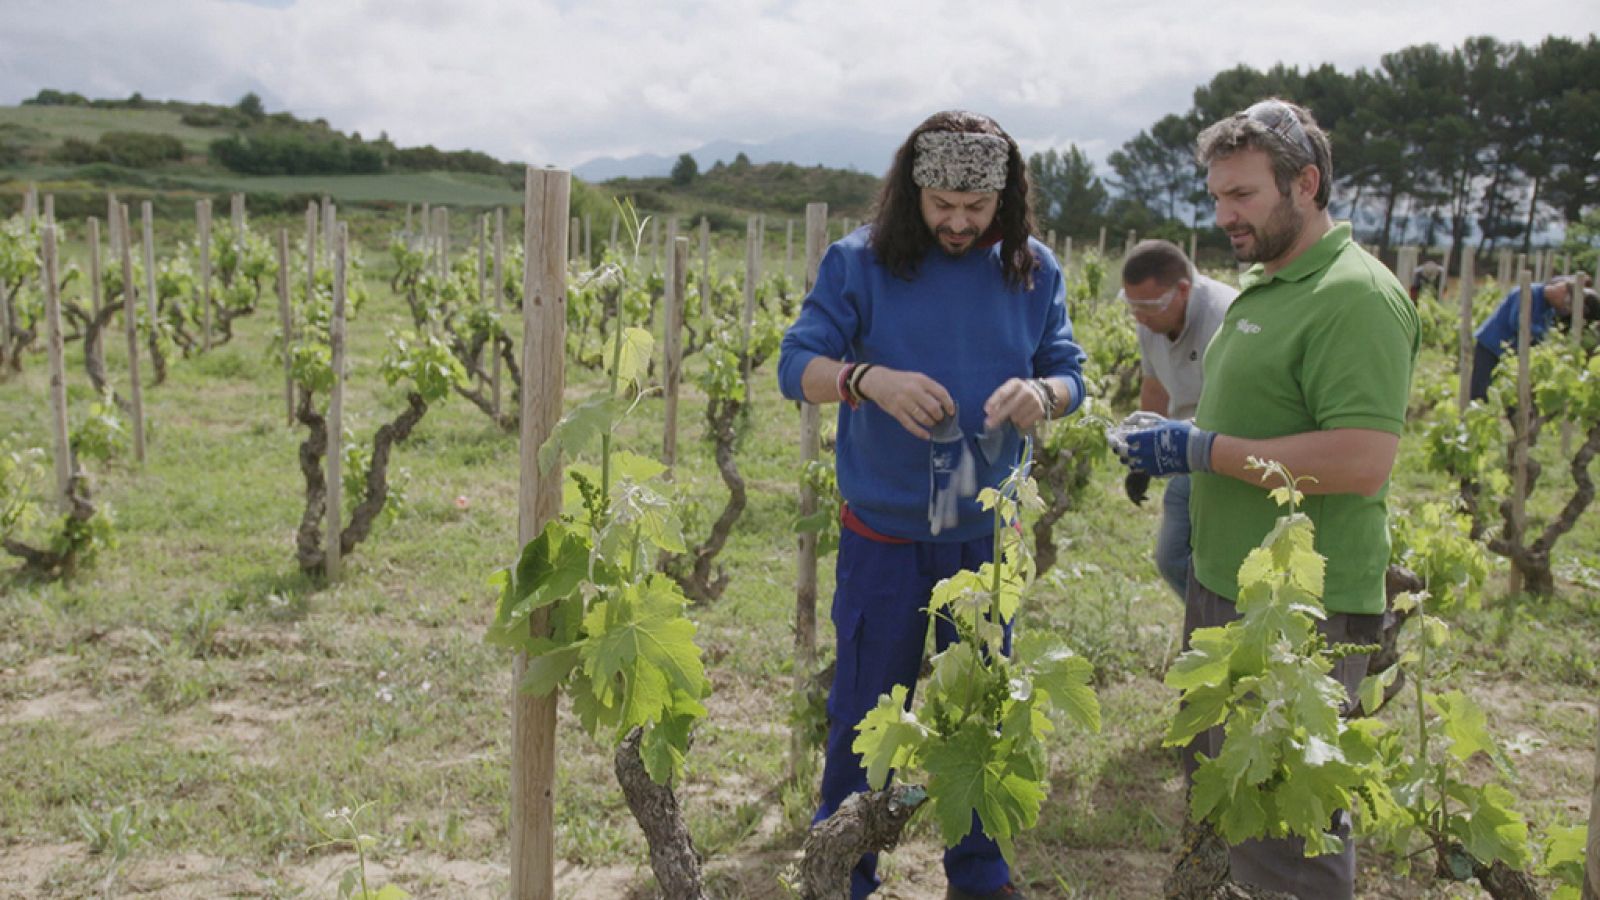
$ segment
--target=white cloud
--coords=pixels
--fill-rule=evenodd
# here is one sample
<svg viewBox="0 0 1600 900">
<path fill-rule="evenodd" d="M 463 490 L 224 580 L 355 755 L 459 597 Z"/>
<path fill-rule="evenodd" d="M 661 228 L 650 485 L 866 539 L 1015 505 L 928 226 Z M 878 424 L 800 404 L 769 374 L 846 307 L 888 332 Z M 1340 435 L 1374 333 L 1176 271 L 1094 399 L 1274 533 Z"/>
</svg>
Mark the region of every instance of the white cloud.
<svg viewBox="0 0 1600 900">
<path fill-rule="evenodd" d="M 173 0 L 169 1 L 7 0 L 0 14 L 0 79 L 13 103 L 47 86 L 109 97 L 129 94 L 230 103 L 254 89 L 269 105 L 372 136 L 383 130 L 400 143 L 477 148 L 505 158 L 570 166 L 596 156 L 679 152 L 715 139 L 764 140 L 795 132 L 845 126 L 898 135 L 935 109 L 960 106 L 992 113 L 1030 150 L 1077 141 L 1097 159 L 1164 113 L 1186 109 L 1193 90 L 1217 71 L 1237 64 L 1375 66 L 1382 53 L 1429 41 L 1452 47 L 1475 33 L 1533 42 L 1545 34 L 1539 23 L 1585 21 L 1586 4 L 1575 0 L 1530 0 L 1509 17 L 1502 2 L 1464 0 L 1442 16 L 1436 7 L 1361 0 L 1335 5 L 1261 5 L 1258 0 L 1219 0 L 1199 7 L 1170 1 L 1120 4 L 863 0 L 703 0 L 699 2 L 439 0 Z"/>
</svg>

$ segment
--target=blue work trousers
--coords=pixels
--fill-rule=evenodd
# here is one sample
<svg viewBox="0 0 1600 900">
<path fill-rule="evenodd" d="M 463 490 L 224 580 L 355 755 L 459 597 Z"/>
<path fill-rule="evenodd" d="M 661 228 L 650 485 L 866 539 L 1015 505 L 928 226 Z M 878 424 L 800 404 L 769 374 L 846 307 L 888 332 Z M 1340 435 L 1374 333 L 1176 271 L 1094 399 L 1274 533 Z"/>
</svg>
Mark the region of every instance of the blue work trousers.
<svg viewBox="0 0 1600 900">
<path fill-rule="evenodd" d="M 839 545 L 832 619 L 836 631 L 837 665 L 827 707 L 830 722 L 821 788 L 821 805 L 813 821 L 825 820 L 852 794 L 869 790 L 861 757 L 851 749 L 859 721 L 897 684 L 914 690 L 924 655 L 929 616 L 927 610 L 934 584 L 964 569 L 975 570 L 993 558 L 993 536 L 957 543 L 916 542 L 900 544 L 883 543 L 843 528 Z M 944 868 L 950 885 L 979 895 L 998 889 L 1010 880 L 1009 869 L 997 845 L 982 832 L 975 815 L 973 831 L 944 854 Z M 857 900 L 872 893 L 881 884 L 876 876 L 876 854 L 868 854 L 852 872 L 851 896 Z M 935 648 L 940 651 L 957 639 L 954 625 L 942 618 L 935 621 Z M 1004 652 L 1009 652 L 1009 626 Z"/>
</svg>

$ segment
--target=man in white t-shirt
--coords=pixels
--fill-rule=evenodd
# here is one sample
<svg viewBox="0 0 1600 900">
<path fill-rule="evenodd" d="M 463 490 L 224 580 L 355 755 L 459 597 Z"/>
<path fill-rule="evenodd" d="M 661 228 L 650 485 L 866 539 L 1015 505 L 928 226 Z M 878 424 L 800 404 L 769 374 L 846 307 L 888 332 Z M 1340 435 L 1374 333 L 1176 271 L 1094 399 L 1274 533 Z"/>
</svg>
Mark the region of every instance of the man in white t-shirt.
<svg viewBox="0 0 1600 900">
<path fill-rule="evenodd" d="M 1121 299 L 1137 322 L 1142 374 L 1140 408 L 1173 419 L 1193 419 L 1201 393 L 1204 353 L 1238 290 L 1199 274 L 1177 245 L 1161 240 L 1146 240 L 1133 247 L 1123 264 Z M 1168 479 L 1154 557 L 1161 575 L 1182 600 L 1190 557 L 1189 476 L 1179 475 Z M 1144 501 L 1151 476 L 1131 471 L 1124 482 L 1129 498 L 1138 505 Z"/>
</svg>

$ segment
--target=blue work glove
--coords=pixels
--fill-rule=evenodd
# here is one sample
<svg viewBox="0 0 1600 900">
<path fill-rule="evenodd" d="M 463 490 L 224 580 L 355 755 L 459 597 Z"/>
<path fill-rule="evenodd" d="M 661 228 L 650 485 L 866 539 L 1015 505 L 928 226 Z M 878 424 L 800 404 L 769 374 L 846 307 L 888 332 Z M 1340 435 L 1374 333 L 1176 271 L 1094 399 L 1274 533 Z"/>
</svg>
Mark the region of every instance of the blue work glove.
<svg viewBox="0 0 1600 900">
<path fill-rule="evenodd" d="M 1185 420 L 1170 420 L 1151 412 L 1141 411 L 1131 415 L 1107 434 L 1109 443 L 1120 459 L 1131 471 L 1156 476 L 1164 476 L 1196 472 L 1211 473 L 1211 450 L 1217 433 L 1197 428 L 1192 422 Z"/>
</svg>

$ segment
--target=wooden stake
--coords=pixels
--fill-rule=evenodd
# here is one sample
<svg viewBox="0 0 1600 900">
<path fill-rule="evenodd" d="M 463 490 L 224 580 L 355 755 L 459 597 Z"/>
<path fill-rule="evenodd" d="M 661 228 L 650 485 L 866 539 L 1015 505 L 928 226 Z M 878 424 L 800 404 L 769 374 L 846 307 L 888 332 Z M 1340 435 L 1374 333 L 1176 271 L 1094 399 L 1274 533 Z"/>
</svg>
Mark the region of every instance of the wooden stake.
<svg viewBox="0 0 1600 900">
<path fill-rule="evenodd" d="M 246 214 L 245 205 L 245 195 L 241 193 L 232 193 L 230 200 L 230 211 L 233 236 L 236 246 L 242 245 Z"/>
<path fill-rule="evenodd" d="M 760 257 L 762 244 L 758 217 L 750 216 L 747 220 L 746 266 L 744 289 L 744 306 L 742 320 L 742 346 L 745 350 L 741 371 L 741 376 L 745 389 L 745 402 L 748 407 L 753 394 L 750 382 L 750 362 L 748 348 L 750 343 L 755 312 L 757 287 L 760 276 Z"/>
<path fill-rule="evenodd" d="M 504 220 L 503 209 L 497 207 L 495 211 L 494 239 L 495 245 L 493 261 L 493 305 L 498 319 L 503 312 L 503 296 Z M 501 412 L 501 358 L 497 343 L 491 346 L 491 408 L 497 421 Z"/>
<path fill-rule="evenodd" d="M 324 195 L 320 204 L 322 223 L 321 230 L 324 256 L 327 263 L 331 266 L 333 262 L 334 249 L 333 245 L 337 235 L 337 216 L 336 205 L 332 202 L 331 197 Z"/>
<path fill-rule="evenodd" d="M 785 282 L 792 280 L 792 252 L 794 220 L 787 218 L 785 223 L 784 276 Z"/>
<path fill-rule="evenodd" d="M 342 470 L 342 413 L 345 378 L 346 336 L 346 278 L 347 226 L 340 225 L 331 233 L 329 242 L 332 255 L 333 301 L 329 330 L 333 379 L 327 415 L 327 485 L 325 549 L 325 575 L 329 582 L 338 580 L 341 568 Z"/>
<path fill-rule="evenodd" d="M 134 271 L 132 255 L 131 228 L 127 204 L 118 204 L 117 215 L 117 233 L 121 236 L 120 247 L 122 256 L 124 317 L 127 342 L 132 426 L 136 461 L 141 464 L 145 462 L 146 456 L 145 430 L 139 367 L 136 290 L 134 284 Z"/>
<path fill-rule="evenodd" d="M 1597 730 L 1597 736 L 1590 808 L 1587 831 L 1585 876 L 1582 891 L 1582 900 L 1600 900 L 1600 730 Z"/>
<path fill-rule="evenodd" d="M 667 467 L 667 477 L 672 478 L 676 461 L 678 438 L 678 406 L 683 350 L 682 336 L 687 287 L 687 274 L 689 254 L 688 238 L 673 234 L 666 278 L 666 309 L 664 319 L 664 416 L 663 461 Z"/>
<path fill-rule="evenodd" d="M 309 305 L 315 296 L 316 280 L 316 267 L 318 256 L 318 207 L 314 201 L 308 203 L 306 214 L 306 301 Z"/>
<path fill-rule="evenodd" d="M 64 342 L 61 320 L 58 274 L 57 244 L 51 196 L 46 196 L 47 213 L 42 230 L 43 279 L 45 287 L 45 308 L 50 378 L 49 391 L 55 449 L 56 494 L 61 511 L 68 514 L 71 510 L 71 482 L 73 465 L 68 426 Z"/>
<path fill-rule="evenodd" d="M 659 231 L 660 219 L 656 216 L 651 216 L 650 224 L 651 274 L 660 272 L 660 238 Z"/>
<path fill-rule="evenodd" d="M 92 312 L 98 316 L 103 303 L 103 291 L 101 261 L 101 249 L 100 220 L 92 215 L 88 220 L 89 266 Z"/>
<path fill-rule="evenodd" d="M 1101 258 L 1104 258 L 1107 233 L 1105 226 L 1101 226 L 1099 231 L 1098 248 L 1098 253 Z"/>
<path fill-rule="evenodd" d="M 1474 253 L 1470 247 L 1464 247 L 1460 262 L 1460 271 L 1458 284 L 1459 296 L 1458 377 L 1458 409 L 1464 412 L 1469 404 L 1471 372 L 1475 352 L 1474 347 L 1473 326 L 1474 266 L 1475 262 Z"/>
<path fill-rule="evenodd" d="M 141 220 L 143 243 L 143 254 L 146 283 L 147 302 L 146 307 L 151 319 L 150 325 L 153 330 L 156 326 L 156 319 L 159 313 L 159 299 L 157 295 L 153 230 L 153 209 L 151 200 L 141 202 Z"/>
<path fill-rule="evenodd" d="M 535 538 L 561 509 L 561 473 L 559 462 L 549 473 L 541 472 L 536 455 L 561 416 L 564 381 L 566 297 L 565 262 L 571 175 L 564 170 L 527 168 L 524 229 L 525 259 L 523 321 L 523 387 L 521 401 L 519 520 L 519 548 Z M 514 900 L 550 900 L 554 895 L 553 792 L 554 788 L 557 691 L 541 697 L 520 692 L 528 660 L 519 653 L 514 665 L 511 801 L 511 895 Z M 535 636 L 548 635 L 549 611 L 546 607 L 531 614 L 529 626 Z"/>
<path fill-rule="evenodd" d="M 1582 345 L 1582 335 L 1585 324 L 1584 293 L 1586 275 L 1580 270 L 1569 284 L 1571 330 L 1569 338 L 1575 351 L 1580 350 Z M 1570 459 L 1572 455 L 1571 444 L 1573 437 L 1573 422 L 1568 419 L 1562 422 L 1561 435 L 1561 454 L 1564 459 Z M 1566 260 L 1566 270 L 1564 274 L 1571 275 L 1570 256 Z"/>
<path fill-rule="evenodd" d="M 294 336 L 289 284 L 289 241 L 287 228 L 280 228 L 278 232 L 277 250 L 278 276 L 276 281 L 279 303 L 282 355 L 285 382 L 286 421 L 291 428 L 295 425 L 294 391 L 292 367 Z"/>
<path fill-rule="evenodd" d="M 30 183 L 27 187 L 24 195 L 23 210 L 24 223 L 30 230 L 38 216 L 38 192 L 36 184 Z"/>
<path fill-rule="evenodd" d="M 1192 264 L 1196 263 L 1197 249 L 1197 245 L 1198 231 L 1191 231 L 1189 241 L 1189 259 Z"/>
<path fill-rule="evenodd" d="M 211 296 L 211 286 L 212 274 L 210 248 L 211 220 L 212 212 L 210 199 L 203 199 L 196 202 L 196 211 L 200 264 L 201 298 L 203 309 L 203 349 L 208 351 L 211 347 L 213 319 Z"/>
<path fill-rule="evenodd" d="M 1519 276 L 1520 290 L 1518 316 L 1518 364 L 1517 383 L 1518 397 L 1513 451 L 1513 491 L 1511 499 L 1512 520 L 1509 526 L 1511 544 L 1521 546 L 1526 525 L 1525 512 L 1527 489 L 1527 465 L 1529 449 L 1532 395 L 1529 374 L 1531 337 L 1532 279 L 1529 270 L 1522 269 Z M 1521 592 L 1523 585 L 1523 574 L 1513 558 L 1508 583 L 1508 591 L 1513 597 Z"/>
<path fill-rule="evenodd" d="M 1047 246 L 1054 255 L 1057 251 L 1057 235 L 1055 229 L 1049 229 L 1047 233 Z"/>
<path fill-rule="evenodd" d="M 796 703 L 803 703 L 810 688 L 816 656 L 817 536 L 814 531 L 798 535 L 797 558 L 794 690 Z M 809 203 L 806 215 L 806 262 L 804 293 L 809 295 L 815 284 L 822 257 L 827 247 L 827 203 Z M 800 452 L 802 473 L 820 454 L 820 406 L 802 401 Z M 788 772 L 791 781 L 799 776 L 808 755 L 809 739 L 800 726 L 796 726 L 791 736 Z M 803 480 L 799 500 L 801 517 L 815 515 L 817 508 L 816 491 Z"/>
<path fill-rule="evenodd" d="M 707 218 L 702 217 L 699 224 L 700 247 L 702 262 L 702 272 L 700 282 L 700 289 L 701 319 L 703 328 L 709 328 L 711 320 L 711 295 L 712 291 L 710 261 L 710 226 Z"/>
<path fill-rule="evenodd" d="M 579 217 L 571 216 L 569 223 L 569 240 L 568 261 L 569 265 L 580 269 L 584 267 L 584 263 L 581 257 L 581 222 Z"/>
<path fill-rule="evenodd" d="M 582 220 L 583 224 L 583 257 L 585 261 L 585 268 L 593 264 L 594 257 L 592 253 L 592 219 L 588 216 L 584 216 Z"/>
<path fill-rule="evenodd" d="M 412 248 L 413 216 L 413 204 L 408 203 L 406 209 L 406 215 L 404 229 L 402 233 L 402 238 L 405 245 L 408 250 Z"/>
</svg>

